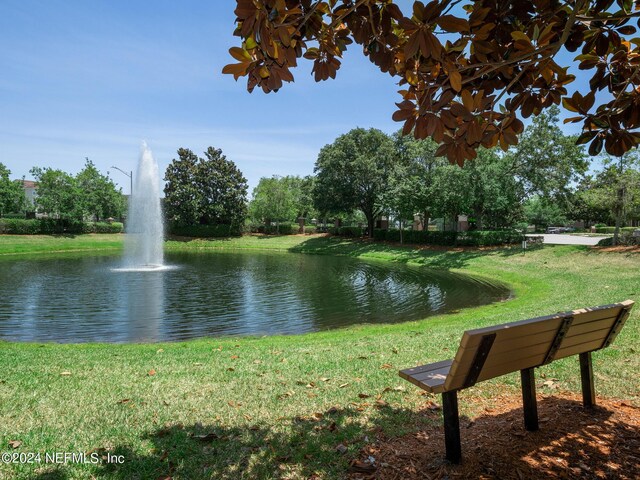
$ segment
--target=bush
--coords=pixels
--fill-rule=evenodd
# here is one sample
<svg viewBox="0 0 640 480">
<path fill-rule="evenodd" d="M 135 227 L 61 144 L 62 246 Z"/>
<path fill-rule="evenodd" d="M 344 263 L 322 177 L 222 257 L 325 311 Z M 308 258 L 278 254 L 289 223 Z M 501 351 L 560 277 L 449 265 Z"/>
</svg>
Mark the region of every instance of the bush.
<svg viewBox="0 0 640 480">
<path fill-rule="evenodd" d="M 299 226 L 297 224 L 287 223 L 281 223 L 278 225 L 266 225 L 258 227 L 258 232 L 266 234 L 285 235 L 289 235 L 298 233 Z"/>
<path fill-rule="evenodd" d="M 313 234 L 317 232 L 317 227 L 314 225 L 305 225 L 305 233 L 309 234 Z"/>
<path fill-rule="evenodd" d="M 524 235 L 519 232 L 511 230 L 489 231 L 469 231 L 465 232 L 443 231 L 429 231 L 407 230 L 403 232 L 403 239 L 405 243 L 418 244 L 426 244 L 448 246 L 453 246 L 457 245 L 466 246 L 485 246 L 518 243 L 524 239 Z M 391 241 L 396 242 L 400 241 L 400 231 L 396 229 L 383 230 L 375 228 L 373 238 L 380 241 Z"/>
<path fill-rule="evenodd" d="M 91 233 L 110 234 L 123 233 L 124 229 L 124 225 L 119 222 L 106 223 L 108 222 L 88 222 L 83 225 L 83 233 Z"/>
<path fill-rule="evenodd" d="M 186 226 L 170 225 L 168 229 L 168 233 L 178 236 L 207 238 L 220 237 L 241 236 L 241 225 L 229 225 L 219 224 L 217 225 L 192 225 Z"/>
<path fill-rule="evenodd" d="M 24 213 L 5 213 L 2 217 L 2 218 L 7 219 L 26 219 L 26 214 Z"/>
<path fill-rule="evenodd" d="M 627 246 L 640 245 L 640 237 L 633 236 L 633 232 L 625 232 L 619 235 L 618 242 L 619 245 Z M 598 246 L 613 246 L 613 237 L 609 237 L 603 239 L 598 242 Z"/>
<path fill-rule="evenodd" d="M 4 218 L 0 220 L 0 234 L 32 235 L 41 233 L 40 230 L 40 222 L 37 220 L 15 219 Z"/>
<path fill-rule="evenodd" d="M 600 227 L 596 226 L 596 233 L 611 234 L 615 233 L 615 227 L 610 227 L 604 226 Z M 637 227 L 621 227 L 619 232 L 630 232 L 632 233 Z"/>
<path fill-rule="evenodd" d="M 360 227 L 354 226 L 344 226 L 340 227 L 330 227 L 328 230 L 331 235 L 342 236 L 346 237 L 357 238 L 362 237 L 364 233 L 364 229 Z"/>
<path fill-rule="evenodd" d="M 0 221 L 0 233 L 5 234 L 27 235 L 46 234 L 57 234 L 70 233 L 74 234 L 91 233 L 122 233 L 124 224 L 116 222 L 111 224 L 104 222 L 91 222 L 85 223 L 78 220 L 58 219 L 47 218 L 39 219 L 16 219 L 2 218 Z"/>
<path fill-rule="evenodd" d="M 511 230 L 500 230 L 496 231 L 474 231 L 460 232 L 457 239 L 457 245 L 480 246 L 487 246 L 518 243 L 523 241 L 525 237 L 522 233 Z"/>
</svg>

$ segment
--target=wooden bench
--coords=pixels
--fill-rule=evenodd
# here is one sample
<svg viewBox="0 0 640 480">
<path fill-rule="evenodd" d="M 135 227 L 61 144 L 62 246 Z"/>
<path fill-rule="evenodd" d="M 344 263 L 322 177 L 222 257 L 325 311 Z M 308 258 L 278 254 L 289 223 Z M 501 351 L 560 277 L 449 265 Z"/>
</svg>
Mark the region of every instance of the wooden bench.
<svg viewBox="0 0 640 480">
<path fill-rule="evenodd" d="M 530 431 L 538 430 L 538 420 L 535 389 L 534 368 L 568 356 L 579 354 L 583 400 L 584 407 L 595 406 L 595 395 L 591 357 L 591 352 L 609 346 L 621 329 L 628 317 L 634 301 L 628 300 L 620 303 L 579 310 L 473 330 L 465 331 L 454 359 L 410 368 L 399 372 L 401 377 L 429 392 L 442 394 L 444 422 L 446 457 L 451 463 L 460 463 L 461 452 L 457 392 L 476 383 L 520 370 L 521 377 L 525 428 Z"/>
</svg>

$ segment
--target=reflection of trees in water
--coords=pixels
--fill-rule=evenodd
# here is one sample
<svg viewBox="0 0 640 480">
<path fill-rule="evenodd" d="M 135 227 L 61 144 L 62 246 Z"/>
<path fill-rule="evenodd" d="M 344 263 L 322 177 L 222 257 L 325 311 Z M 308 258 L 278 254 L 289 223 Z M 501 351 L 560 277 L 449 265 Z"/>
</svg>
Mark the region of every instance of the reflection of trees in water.
<svg viewBox="0 0 640 480">
<path fill-rule="evenodd" d="M 234 334 L 291 334 L 332 328 L 357 323 L 385 323 L 423 318 L 432 313 L 485 303 L 505 296 L 506 290 L 461 275 L 398 264 L 364 262 L 353 258 L 272 253 L 198 253 L 171 254 L 168 263 L 180 269 L 161 272 L 112 272 L 113 257 L 65 257 L 56 259 L 2 262 L 0 270 L 0 336 L 17 340 L 92 341 L 141 341 L 172 340 Z"/>
<path fill-rule="evenodd" d="M 190 254 L 172 255 L 168 263 L 180 266 L 178 270 L 167 272 L 167 282 L 165 286 L 167 290 L 165 312 L 167 336 L 172 339 L 183 339 L 233 333 L 251 333 L 238 328 L 240 320 L 243 316 L 243 311 L 247 304 L 248 286 L 246 279 L 247 265 L 251 258 L 247 255 L 198 253 Z"/>
</svg>

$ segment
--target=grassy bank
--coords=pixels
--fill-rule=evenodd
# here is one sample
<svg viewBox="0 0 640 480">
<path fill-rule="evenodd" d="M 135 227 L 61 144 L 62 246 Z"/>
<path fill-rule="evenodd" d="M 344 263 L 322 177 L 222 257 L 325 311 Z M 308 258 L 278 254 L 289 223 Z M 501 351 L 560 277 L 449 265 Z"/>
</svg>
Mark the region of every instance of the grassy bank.
<svg viewBox="0 0 640 480">
<path fill-rule="evenodd" d="M 562 246 L 538 248 L 523 254 L 519 248 L 480 250 L 430 250 L 312 236 L 252 237 L 224 240 L 167 241 L 167 250 L 232 249 L 269 249 L 311 254 L 327 254 L 415 263 L 426 267 L 445 268 L 501 280 L 513 286 L 514 300 L 404 324 L 354 327 L 335 331 L 289 337 L 208 339 L 176 343 L 132 345 L 71 345 L 0 343 L 0 452 L 90 452 L 124 455 L 124 465 L 0 465 L 0 478 L 104 478 L 117 479 L 174 477 L 184 479 L 217 478 L 342 478 L 352 455 L 379 430 L 389 435 L 403 434 L 427 423 L 441 421 L 438 415 L 426 414 L 420 409 L 439 398 L 425 395 L 396 375 L 399 368 L 452 357 L 464 329 L 526 318 L 574 308 L 638 298 L 640 255 L 607 253 L 580 247 Z M 623 399 L 640 406 L 639 312 L 637 308 L 613 346 L 594 355 L 597 395 Z M 0 236 L 0 255 L 121 248 L 121 236 L 92 235 L 70 238 Z M 480 384 L 460 394 L 461 414 L 472 417 L 484 409 L 468 399 L 479 397 L 490 398 L 519 391 L 519 377 L 512 375 Z M 539 392 L 580 391 L 577 358 L 569 358 L 538 369 L 538 374 L 547 377 Z M 340 443 L 348 449 L 344 455 L 335 450 Z M 14 441 L 22 442 L 14 450 L 8 443 Z"/>
</svg>

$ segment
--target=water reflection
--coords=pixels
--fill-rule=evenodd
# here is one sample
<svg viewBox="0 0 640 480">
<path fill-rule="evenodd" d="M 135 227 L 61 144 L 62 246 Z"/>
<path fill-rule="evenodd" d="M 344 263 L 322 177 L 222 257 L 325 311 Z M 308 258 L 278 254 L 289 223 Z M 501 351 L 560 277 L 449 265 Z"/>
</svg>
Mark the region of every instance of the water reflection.
<svg viewBox="0 0 640 480">
<path fill-rule="evenodd" d="M 147 272 L 143 274 L 131 272 L 122 272 L 121 274 L 135 277 L 134 281 L 127 282 L 131 287 L 125 292 L 128 309 L 127 321 L 125 325 L 127 336 L 122 341 L 144 341 L 148 342 L 161 340 L 162 336 L 160 330 L 165 307 L 164 302 L 164 277 L 163 272 Z"/>
<path fill-rule="evenodd" d="M 31 260 L 0 259 L 0 338 L 19 341 L 101 342 L 127 342 L 177 340 L 209 336 L 291 334 L 322 330 L 358 323 L 385 323 L 414 320 L 455 309 L 497 301 L 509 297 L 507 288 L 453 273 L 395 264 L 358 261 L 350 258 L 291 254 L 239 253 L 181 253 L 167 256 L 167 262 L 181 268 L 158 272 L 112 272 L 111 268 L 119 266 L 120 259 L 112 256 L 61 256 Z"/>
</svg>

